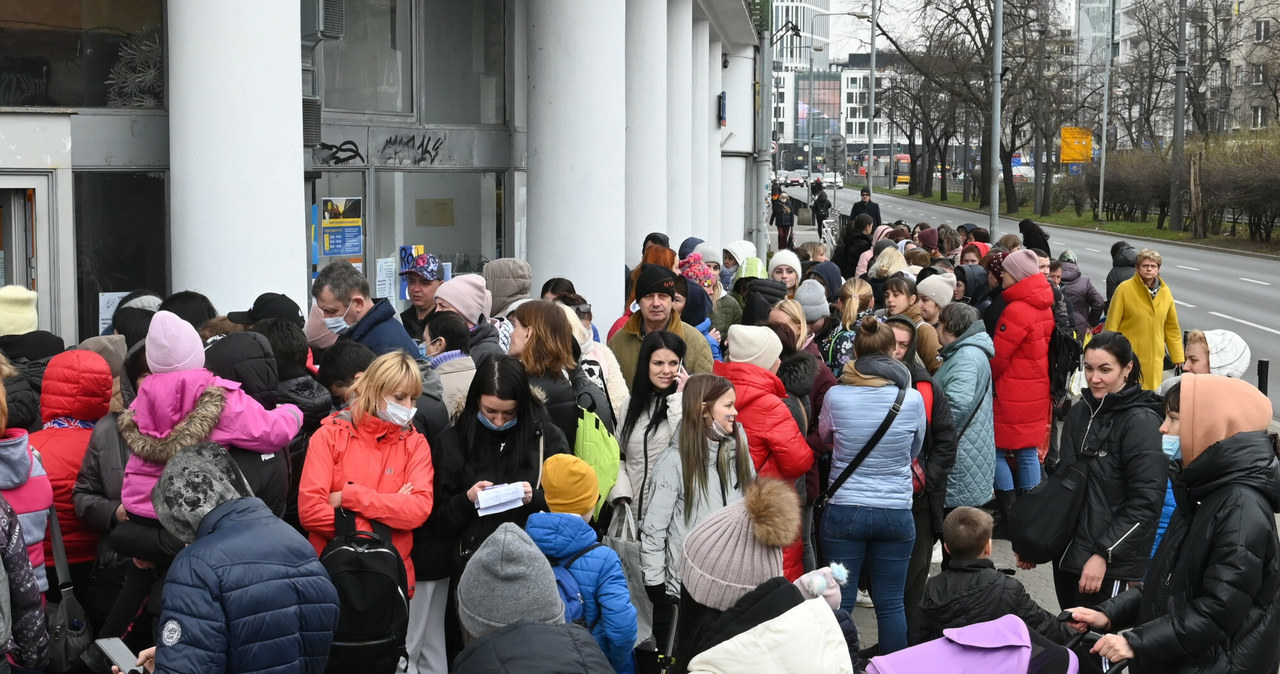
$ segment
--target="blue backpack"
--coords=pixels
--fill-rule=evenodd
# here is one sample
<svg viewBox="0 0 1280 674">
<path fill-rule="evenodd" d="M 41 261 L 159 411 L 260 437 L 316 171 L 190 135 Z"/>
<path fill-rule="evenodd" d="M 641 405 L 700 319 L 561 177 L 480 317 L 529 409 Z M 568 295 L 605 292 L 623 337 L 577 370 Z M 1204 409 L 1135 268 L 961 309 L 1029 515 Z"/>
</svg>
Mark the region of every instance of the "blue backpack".
<svg viewBox="0 0 1280 674">
<path fill-rule="evenodd" d="M 588 625 L 585 619 L 585 602 L 582 596 L 579 585 L 569 570 L 572 564 L 587 553 L 602 546 L 598 541 L 563 561 L 559 561 L 548 557 L 556 580 L 557 588 L 565 608 L 565 622 L 576 624 L 591 630 L 595 624 Z"/>
</svg>

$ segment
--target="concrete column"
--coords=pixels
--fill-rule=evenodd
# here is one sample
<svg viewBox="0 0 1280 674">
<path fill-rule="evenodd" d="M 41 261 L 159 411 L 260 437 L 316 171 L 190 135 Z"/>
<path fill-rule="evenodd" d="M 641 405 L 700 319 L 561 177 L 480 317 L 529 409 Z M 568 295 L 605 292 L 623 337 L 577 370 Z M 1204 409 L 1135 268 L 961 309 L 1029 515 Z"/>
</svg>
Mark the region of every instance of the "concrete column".
<svg viewBox="0 0 1280 674">
<path fill-rule="evenodd" d="M 617 154 L 626 148 L 626 112 L 625 7 L 619 3 L 590 0 L 557 0 L 553 2 L 531 2 L 528 6 L 528 153 L 527 248 L 535 289 L 548 278 L 560 276 L 571 279 L 593 305 L 602 322 L 622 312 L 624 300 L 624 226 L 606 206 L 625 203 L 625 186 L 611 167 L 622 165 Z M 579 208 L 584 203 L 600 205 L 605 209 Z"/>
<path fill-rule="evenodd" d="M 708 90 L 702 94 L 709 103 L 710 114 L 703 120 L 704 128 L 708 129 L 708 141 L 706 146 L 708 179 L 707 206 L 707 234 L 703 237 L 719 246 L 724 246 L 720 236 L 721 218 L 721 162 L 720 145 L 723 134 L 717 116 L 719 94 L 722 90 L 722 41 L 711 39 L 707 55 L 708 69 Z"/>
<path fill-rule="evenodd" d="M 309 300 L 308 239 L 303 209 L 304 197 L 299 35 L 300 9 L 299 3 L 232 0 L 209 2 L 169 0 L 166 13 L 170 164 L 171 265 L 173 289 L 202 291 L 222 312 L 247 308 L 260 292 L 283 292 L 304 307 Z"/>
<path fill-rule="evenodd" d="M 692 56 L 692 35 L 693 31 L 692 0 L 668 0 L 667 7 L 667 133 L 668 177 L 665 193 L 667 208 L 666 230 L 675 249 L 691 232 L 693 191 L 692 186 L 692 128 L 690 116 L 693 103 Z"/>
<path fill-rule="evenodd" d="M 720 248 L 733 241 L 747 239 L 748 219 L 754 215 L 747 210 L 751 164 L 749 155 L 724 155 L 721 159 L 722 184 L 720 189 L 721 209 Z"/>
<path fill-rule="evenodd" d="M 666 230 L 655 214 L 654 209 L 667 195 L 667 69 L 666 62 L 667 40 L 667 5 L 662 0 L 627 0 L 626 9 L 626 157 L 625 260 L 632 265 L 639 264 L 643 239 L 651 231 Z"/>
<path fill-rule="evenodd" d="M 714 118 L 714 108 L 707 105 L 707 97 L 709 89 L 708 55 L 709 47 L 709 21 L 699 20 L 693 23 L 691 43 L 692 62 L 691 145 L 688 155 L 691 159 L 691 177 L 690 186 L 692 197 L 690 208 L 690 235 L 706 240 L 709 235 L 708 213 L 709 209 L 707 204 L 711 196 L 709 190 L 707 149 L 711 127 L 709 120 Z"/>
<path fill-rule="evenodd" d="M 726 92 L 726 107 L 727 125 L 721 129 L 720 148 L 722 172 L 721 185 L 721 244 L 747 238 L 747 232 L 755 215 L 755 201 L 749 201 L 748 194 L 753 194 L 751 187 L 754 179 L 750 173 L 750 159 L 754 149 L 755 117 L 755 56 L 753 46 L 732 47 L 727 58 L 730 65 L 721 72 L 721 89 Z"/>
</svg>

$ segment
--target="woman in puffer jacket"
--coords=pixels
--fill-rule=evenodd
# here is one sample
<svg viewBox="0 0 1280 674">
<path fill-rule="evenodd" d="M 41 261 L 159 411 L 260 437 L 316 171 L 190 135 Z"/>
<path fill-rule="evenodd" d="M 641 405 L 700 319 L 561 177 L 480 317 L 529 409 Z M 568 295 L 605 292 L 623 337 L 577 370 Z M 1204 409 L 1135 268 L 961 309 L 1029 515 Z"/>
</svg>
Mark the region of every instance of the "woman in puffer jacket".
<svg viewBox="0 0 1280 674">
<path fill-rule="evenodd" d="M 828 392 L 818 427 L 824 441 L 834 445 L 830 479 L 834 482 L 874 434 L 891 410 L 900 390 L 906 389 L 901 409 L 886 434 L 831 499 L 819 532 L 826 561 L 843 563 L 853 578 L 858 576 L 865 558 L 870 567 L 872 594 L 875 604 L 881 653 L 891 653 L 907 646 L 904 594 L 908 565 L 915 541 L 911 463 L 922 448 L 927 427 L 923 396 L 912 388 L 910 371 L 891 356 L 896 344 L 892 328 L 869 316 L 861 321 L 855 343 L 856 359 L 846 365 L 840 384 Z M 852 611 L 856 601 L 856 584 L 843 587 L 841 609 Z"/>
<path fill-rule="evenodd" d="M 1090 606 L 1119 594 L 1130 584 L 1146 579 L 1149 557 L 1165 490 L 1167 461 L 1161 449 L 1160 401 L 1152 392 L 1143 390 L 1140 365 L 1127 339 L 1119 333 L 1103 332 L 1091 339 L 1084 352 L 1084 372 L 1089 388 L 1082 393 L 1082 404 L 1074 405 L 1064 424 L 1061 447 L 1064 471 L 1075 462 L 1088 461 L 1085 500 L 1071 540 L 1061 557 L 1054 562 L 1054 582 L 1060 606 Z"/>
<path fill-rule="evenodd" d="M 686 350 L 683 339 L 671 332 L 659 331 L 647 334 L 642 343 L 629 398 L 617 434 L 622 456 L 617 480 L 608 498 L 612 503 L 626 502 L 632 504 L 632 511 L 638 522 L 643 521 L 649 505 L 647 494 L 657 460 L 672 444 L 682 419 L 681 390 L 687 375 L 680 366 Z"/>
<path fill-rule="evenodd" d="M 980 506 L 992 500 L 996 455 L 993 425 L 990 359 L 994 354 L 994 346 L 984 327 L 978 310 L 970 305 L 953 302 L 942 310 L 938 329 L 943 363 L 935 377 L 946 393 L 959 434 L 955 464 L 947 484 L 945 507 Z"/>
<path fill-rule="evenodd" d="M 1136 673 L 1216 673 L 1275 672 L 1280 666 L 1280 556 L 1275 515 L 1280 512 L 1280 461 L 1267 431 L 1273 410 L 1266 397 L 1246 382 L 1212 375 L 1187 374 L 1165 398 L 1166 416 L 1160 430 L 1178 440 L 1178 451 L 1170 465 L 1174 475 L 1178 506 L 1141 589 L 1131 589 L 1093 609 L 1071 608 L 1077 629 L 1116 630 L 1133 627 L 1125 633 L 1106 635 L 1093 650 L 1108 659 L 1132 658 L 1130 670 Z"/>
</svg>

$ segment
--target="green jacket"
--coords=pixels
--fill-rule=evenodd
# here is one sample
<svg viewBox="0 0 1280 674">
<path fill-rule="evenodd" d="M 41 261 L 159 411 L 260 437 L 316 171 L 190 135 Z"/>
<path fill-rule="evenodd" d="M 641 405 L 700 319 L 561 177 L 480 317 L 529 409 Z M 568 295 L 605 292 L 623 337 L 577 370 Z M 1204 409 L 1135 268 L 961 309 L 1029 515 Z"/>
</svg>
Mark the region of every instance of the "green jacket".
<svg viewBox="0 0 1280 674">
<path fill-rule="evenodd" d="M 713 328 L 723 335 L 727 334 L 730 326 L 741 322 L 744 306 L 742 300 L 735 294 L 730 291 L 715 302 L 714 309 L 711 317 Z"/>
</svg>

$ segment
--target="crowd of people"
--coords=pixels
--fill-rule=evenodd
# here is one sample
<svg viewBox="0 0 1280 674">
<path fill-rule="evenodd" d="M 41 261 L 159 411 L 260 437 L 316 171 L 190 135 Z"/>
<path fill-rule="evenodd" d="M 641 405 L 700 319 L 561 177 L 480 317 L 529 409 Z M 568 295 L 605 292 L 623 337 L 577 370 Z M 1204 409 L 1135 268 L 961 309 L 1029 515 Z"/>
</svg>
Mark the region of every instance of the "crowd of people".
<svg viewBox="0 0 1280 674">
<path fill-rule="evenodd" d="M 1242 379 L 1252 356 L 1239 334 L 1209 326 L 1183 334 L 1158 252 L 1117 242 L 1104 297 L 1067 249 L 1052 257 L 1047 235 L 1031 220 L 994 242 L 980 226 L 884 224 L 867 194 L 835 245 L 792 245 L 790 205 L 777 205 L 781 248 L 771 254 L 746 241 L 671 243 L 658 231 L 645 238 L 641 263 L 626 271 L 625 312 L 614 320 L 611 298 L 588 298 L 591 279 L 551 278 L 535 293 L 535 270 L 518 258 L 491 261 L 479 273 L 448 278 L 435 255 L 421 254 L 404 273 L 409 305 L 401 314 L 349 262 L 332 262 L 316 274 L 307 311 L 284 295 L 266 291 L 246 310 L 221 314 L 198 292 L 132 293 L 121 301 L 105 334 L 72 346 L 37 327 L 34 292 L 0 288 L 0 422 L 0 526 L 5 532 L 4 652 L 14 671 L 42 671 L 68 644 L 45 614 L 70 589 L 94 638 L 122 638 L 149 672 L 255 672 L 443 672 L 856 671 L 961 628 L 1015 614 L 1030 632 L 1060 645 L 1082 630 L 1108 633 L 1080 650 L 1082 660 L 1128 659 L 1136 672 L 1270 672 L 1280 666 L 1280 461 L 1267 398 Z M 1070 471 L 1082 476 L 1083 504 L 1070 516 L 1069 544 L 1051 559 L 1057 606 L 1038 606 L 1012 574 L 991 563 L 992 539 L 1015 535 L 1016 512 L 1028 493 Z M 861 639 L 850 616 L 858 605 L 874 607 L 878 639 Z M 103 671 L 87 655 L 61 671 Z"/>
</svg>

